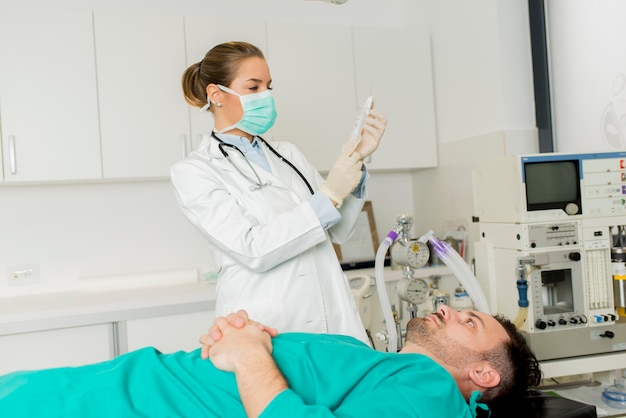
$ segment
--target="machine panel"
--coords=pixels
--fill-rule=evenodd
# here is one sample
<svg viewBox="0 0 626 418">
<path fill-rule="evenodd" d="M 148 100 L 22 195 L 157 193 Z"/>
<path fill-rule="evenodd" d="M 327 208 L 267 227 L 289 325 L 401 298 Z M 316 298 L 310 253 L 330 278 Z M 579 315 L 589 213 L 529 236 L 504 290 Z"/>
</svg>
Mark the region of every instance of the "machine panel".
<svg viewBox="0 0 626 418">
<path fill-rule="evenodd" d="M 595 154 L 547 154 L 511 157 L 479 165 L 474 172 L 475 187 L 474 192 L 475 206 L 479 220 L 480 242 L 476 244 L 476 275 L 490 297 L 491 312 L 499 312 L 511 318 L 526 335 L 540 360 L 554 359 L 626 350 L 626 285 L 626 280 L 617 282 L 626 276 L 626 153 L 599 153 Z"/>
</svg>

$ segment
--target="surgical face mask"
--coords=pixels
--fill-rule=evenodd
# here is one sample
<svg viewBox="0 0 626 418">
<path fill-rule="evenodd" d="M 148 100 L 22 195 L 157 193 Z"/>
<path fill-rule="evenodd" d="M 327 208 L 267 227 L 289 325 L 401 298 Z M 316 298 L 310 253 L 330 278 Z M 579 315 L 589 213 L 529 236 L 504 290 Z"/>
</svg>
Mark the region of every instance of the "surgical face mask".
<svg viewBox="0 0 626 418">
<path fill-rule="evenodd" d="M 266 133 L 274 124 L 277 115 L 272 95 L 270 90 L 262 91 L 264 92 L 245 95 L 241 95 L 231 89 L 221 85 L 216 85 L 223 91 L 238 96 L 242 105 L 243 113 L 242 119 L 235 124 L 215 132 L 218 133 L 223 133 L 232 129 L 237 128 L 252 135 L 260 135 Z"/>
</svg>

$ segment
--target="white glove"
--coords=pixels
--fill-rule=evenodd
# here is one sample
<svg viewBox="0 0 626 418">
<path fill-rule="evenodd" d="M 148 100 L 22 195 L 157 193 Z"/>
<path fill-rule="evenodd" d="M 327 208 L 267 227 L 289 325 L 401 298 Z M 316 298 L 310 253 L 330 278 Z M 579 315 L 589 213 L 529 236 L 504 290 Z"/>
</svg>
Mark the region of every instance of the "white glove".
<svg viewBox="0 0 626 418">
<path fill-rule="evenodd" d="M 372 108 L 366 120 L 362 133 L 362 137 L 359 143 L 353 151 L 356 152 L 364 159 L 371 155 L 378 147 L 385 130 L 387 122 L 387 120 L 383 113 L 374 108 Z"/>
<path fill-rule="evenodd" d="M 362 166 L 361 156 L 357 152 L 353 152 L 352 155 L 348 156 L 349 148 L 344 146 L 341 154 L 329 172 L 325 182 L 320 188 L 320 191 L 330 198 L 334 203 L 336 208 L 340 208 L 344 200 L 357 186 L 362 176 L 361 168 Z"/>
</svg>

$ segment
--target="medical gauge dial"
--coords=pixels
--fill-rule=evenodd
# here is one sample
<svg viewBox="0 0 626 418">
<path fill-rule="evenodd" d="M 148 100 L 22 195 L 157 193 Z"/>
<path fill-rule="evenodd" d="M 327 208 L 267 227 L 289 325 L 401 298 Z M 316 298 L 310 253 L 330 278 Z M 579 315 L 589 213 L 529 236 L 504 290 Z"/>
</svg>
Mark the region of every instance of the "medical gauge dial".
<svg viewBox="0 0 626 418">
<path fill-rule="evenodd" d="M 396 264 L 409 266 L 413 268 L 420 268 L 424 266 L 428 263 L 430 252 L 426 243 L 415 240 L 410 240 L 405 243 L 399 241 L 393 244 L 391 248 L 391 258 Z"/>
<path fill-rule="evenodd" d="M 430 293 L 430 288 L 428 284 L 425 280 L 420 278 L 411 277 L 409 278 L 405 278 L 399 281 L 397 285 L 397 292 L 400 298 L 409 302 L 410 303 L 418 305 L 426 301 Z"/>
</svg>

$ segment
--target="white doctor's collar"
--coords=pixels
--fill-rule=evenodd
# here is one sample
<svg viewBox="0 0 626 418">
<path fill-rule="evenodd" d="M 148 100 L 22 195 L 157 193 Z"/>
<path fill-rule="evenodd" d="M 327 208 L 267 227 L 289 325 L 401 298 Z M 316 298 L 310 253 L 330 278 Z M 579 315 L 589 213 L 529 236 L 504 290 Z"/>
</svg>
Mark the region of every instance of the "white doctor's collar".
<svg viewBox="0 0 626 418">
<path fill-rule="evenodd" d="M 272 173 L 268 160 L 257 136 L 254 136 L 252 143 L 248 138 L 237 135 L 229 134 L 220 134 L 214 133 L 215 136 L 225 143 L 237 147 L 245 156 L 250 162 L 254 163 L 268 172 Z"/>
<path fill-rule="evenodd" d="M 254 136 L 251 143 L 248 138 L 237 135 L 229 134 L 215 134 L 219 139 L 228 144 L 233 145 L 237 147 L 246 154 L 251 150 L 255 148 L 259 148 L 259 141 L 257 136 Z"/>
</svg>

